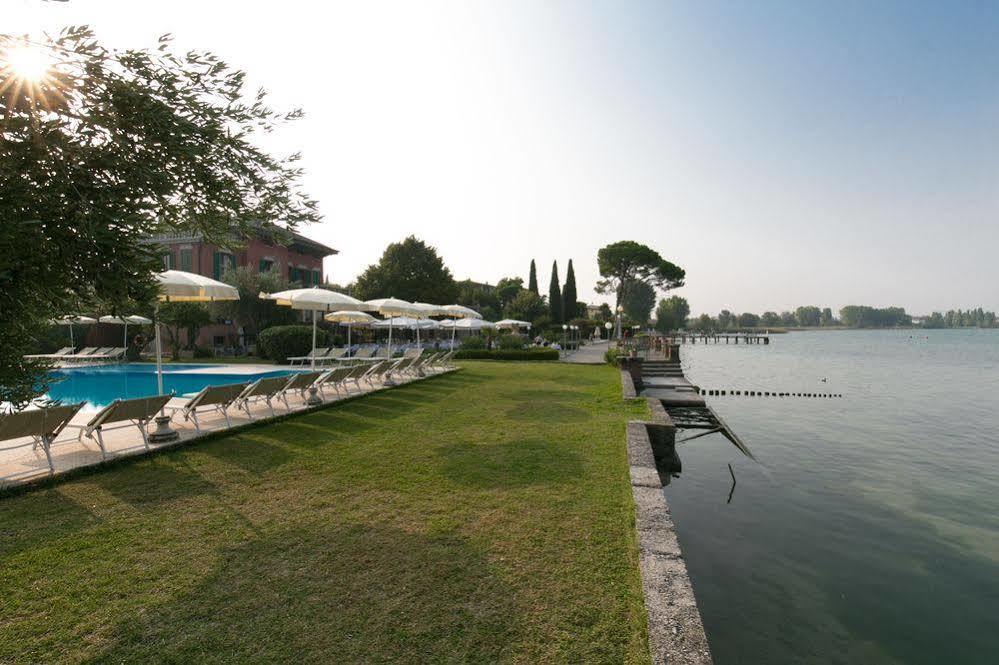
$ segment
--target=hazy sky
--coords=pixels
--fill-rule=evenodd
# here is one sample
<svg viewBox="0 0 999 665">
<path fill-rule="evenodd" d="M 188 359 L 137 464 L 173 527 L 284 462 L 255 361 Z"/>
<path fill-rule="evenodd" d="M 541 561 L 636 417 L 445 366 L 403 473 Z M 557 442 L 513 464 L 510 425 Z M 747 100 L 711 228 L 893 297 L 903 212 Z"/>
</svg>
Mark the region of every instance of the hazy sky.
<svg viewBox="0 0 999 665">
<path fill-rule="evenodd" d="M 67 3 L 3 0 L 3 32 L 50 30 L 69 24 L 89 24 L 111 46 L 150 46 L 161 33 L 174 32 L 181 47 L 209 48 L 272 92 L 275 107 L 303 106 L 307 117 L 266 140 L 275 152 L 303 151 L 307 190 L 320 202 L 325 222 L 304 232 L 341 250 L 325 267 L 333 280 L 345 283 L 378 258 L 386 244 L 414 233 L 437 247 L 456 277 L 492 282 L 506 275 L 526 277 L 529 261 L 536 258 L 542 291 L 546 292 L 552 261 L 573 259 L 581 298 L 596 303 L 608 299 L 594 293 L 597 248 L 623 238 L 645 242 L 688 271 L 684 294 L 695 312 L 783 310 L 797 305 L 898 304 L 916 313 L 957 306 L 999 306 L 999 3 L 833 2 L 594 2 L 537 0 L 480 2 L 274 2 L 71 0 Z"/>
</svg>

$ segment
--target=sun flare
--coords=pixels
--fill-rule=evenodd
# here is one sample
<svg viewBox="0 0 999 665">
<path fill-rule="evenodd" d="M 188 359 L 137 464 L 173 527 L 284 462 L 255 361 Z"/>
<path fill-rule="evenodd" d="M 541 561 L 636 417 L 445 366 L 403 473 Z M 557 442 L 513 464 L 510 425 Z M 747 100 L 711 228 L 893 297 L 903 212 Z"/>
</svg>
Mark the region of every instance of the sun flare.
<svg viewBox="0 0 999 665">
<path fill-rule="evenodd" d="M 51 65 L 49 57 L 45 49 L 23 44 L 10 47 L 5 54 L 6 65 L 5 69 L 9 69 L 17 77 L 28 81 L 37 82 L 41 81 L 47 74 Z"/>
</svg>

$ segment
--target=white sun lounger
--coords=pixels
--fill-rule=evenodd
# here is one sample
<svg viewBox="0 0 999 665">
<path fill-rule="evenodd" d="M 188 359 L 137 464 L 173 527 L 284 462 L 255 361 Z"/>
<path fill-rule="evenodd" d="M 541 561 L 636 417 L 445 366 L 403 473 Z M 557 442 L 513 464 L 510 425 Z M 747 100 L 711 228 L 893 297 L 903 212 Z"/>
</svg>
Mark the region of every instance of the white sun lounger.
<svg viewBox="0 0 999 665">
<path fill-rule="evenodd" d="M 237 383 L 214 386 L 207 386 L 191 398 L 184 406 L 170 408 L 175 412 L 180 411 L 185 420 L 193 420 L 197 433 L 201 433 L 198 417 L 198 410 L 208 408 L 222 413 L 225 418 L 227 427 L 231 427 L 231 422 L 228 412 L 229 407 L 238 399 L 249 384 L 245 383 Z"/>
<path fill-rule="evenodd" d="M 0 443 L 28 437 L 30 441 L 7 447 L 0 447 L 0 451 L 31 445 L 33 449 L 41 446 L 46 456 L 50 471 L 54 476 L 54 468 L 50 448 L 55 439 L 69 423 L 86 402 L 81 402 L 76 404 L 28 410 L 7 414 L 0 414 Z"/>
<path fill-rule="evenodd" d="M 88 357 L 95 360 L 110 361 L 118 360 L 123 357 L 126 351 L 125 347 L 108 347 L 108 351 L 100 350 L 91 355 Z"/>
<path fill-rule="evenodd" d="M 31 354 L 22 356 L 26 359 L 57 359 L 63 356 L 70 355 L 74 351 L 74 347 L 64 347 L 55 352 L 46 354 Z"/>
<path fill-rule="evenodd" d="M 309 372 L 303 372 L 292 376 L 281 391 L 280 396 L 289 411 L 291 408 L 287 399 L 288 392 L 298 392 L 304 401 L 306 392 L 326 371 L 311 371 Z"/>
<path fill-rule="evenodd" d="M 307 362 L 311 362 L 314 358 L 317 362 L 321 358 L 325 357 L 330 350 L 330 347 L 325 347 L 323 348 L 317 348 L 303 356 L 288 357 L 289 364 L 294 365 L 297 360 L 300 364 L 304 364 Z"/>
<path fill-rule="evenodd" d="M 265 401 L 271 412 L 272 417 L 276 415 L 273 403 L 273 398 L 278 397 L 289 381 L 289 376 L 279 376 L 262 378 L 250 384 L 236 399 L 236 406 L 245 410 L 250 419 L 254 418 L 250 411 L 250 402 Z"/>
<path fill-rule="evenodd" d="M 347 349 L 343 348 L 331 348 L 328 354 L 316 359 L 317 364 L 321 364 L 330 361 L 330 362 L 339 360 L 345 356 Z"/>
<path fill-rule="evenodd" d="M 149 448 L 146 427 L 149 421 L 157 415 L 174 396 L 170 394 L 128 399 L 117 399 L 99 412 L 85 425 L 68 425 L 79 429 L 78 440 L 82 440 L 83 436 L 96 440 L 101 450 L 102 458 L 106 459 L 107 453 L 103 439 L 103 432 L 118 429 L 134 426 L 138 428 L 142 436 L 145 449 Z M 112 427 L 106 427 L 112 423 L 125 423 Z"/>
<path fill-rule="evenodd" d="M 57 358 L 58 360 L 71 361 L 79 359 L 83 359 L 98 351 L 98 347 L 86 347 L 77 352 L 64 355 Z"/>
</svg>

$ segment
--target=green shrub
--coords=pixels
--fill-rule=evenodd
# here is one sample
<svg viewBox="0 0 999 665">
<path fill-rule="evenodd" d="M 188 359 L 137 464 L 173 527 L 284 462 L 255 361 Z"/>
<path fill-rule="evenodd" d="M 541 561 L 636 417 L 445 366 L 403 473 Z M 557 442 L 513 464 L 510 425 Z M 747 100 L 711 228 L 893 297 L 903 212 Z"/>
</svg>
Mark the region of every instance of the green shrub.
<svg viewBox="0 0 999 665">
<path fill-rule="evenodd" d="M 463 349 L 456 352 L 455 359 L 480 359 L 514 361 L 550 361 L 559 359 L 559 352 L 554 349 L 539 348 L 535 349 L 501 350 L 490 350 Z"/>
<path fill-rule="evenodd" d="M 486 346 L 484 337 L 473 335 L 462 340 L 460 347 L 461 349 L 476 350 L 484 350 Z"/>
<path fill-rule="evenodd" d="M 525 340 L 523 336 L 519 334 L 506 334 L 508 335 L 503 335 L 498 338 L 498 345 L 500 350 L 519 350 L 524 348 Z"/>
<path fill-rule="evenodd" d="M 604 355 L 605 362 L 609 364 L 617 366 L 618 364 L 617 360 L 620 352 L 617 348 L 609 348 Z"/>
<path fill-rule="evenodd" d="M 205 347 L 195 347 L 193 354 L 193 358 L 211 358 L 214 354 L 212 350 Z"/>
<path fill-rule="evenodd" d="M 312 327 L 307 325 L 288 325 L 286 326 L 273 326 L 261 331 L 257 337 L 257 350 L 262 358 L 273 360 L 280 364 L 285 364 L 288 357 L 303 356 L 309 353 L 312 349 Z M 317 348 L 327 346 L 327 332 L 318 329 L 316 339 Z"/>
</svg>

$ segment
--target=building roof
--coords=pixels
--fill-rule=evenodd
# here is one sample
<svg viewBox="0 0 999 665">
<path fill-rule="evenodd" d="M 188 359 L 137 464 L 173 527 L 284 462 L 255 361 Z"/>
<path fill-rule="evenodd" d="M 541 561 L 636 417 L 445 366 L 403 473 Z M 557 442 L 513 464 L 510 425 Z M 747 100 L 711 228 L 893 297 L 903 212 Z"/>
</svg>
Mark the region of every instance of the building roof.
<svg viewBox="0 0 999 665">
<path fill-rule="evenodd" d="M 339 254 L 338 250 L 302 235 L 279 226 L 258 223 L 252 225 L 253 229 L 250 233 L 257 238 L 270 244 L 278 244 L 285 245 L 298 252 L 319 258 Z M 183 232 L 150 235 L 147 240 L 151 242 L 169 243 L 199 241 L 203 240 L 202 234 Z M 234 231 L 232 237 L 234 244 L 238 244 L 244 239 L 237 236 Z"/>
</svg>

